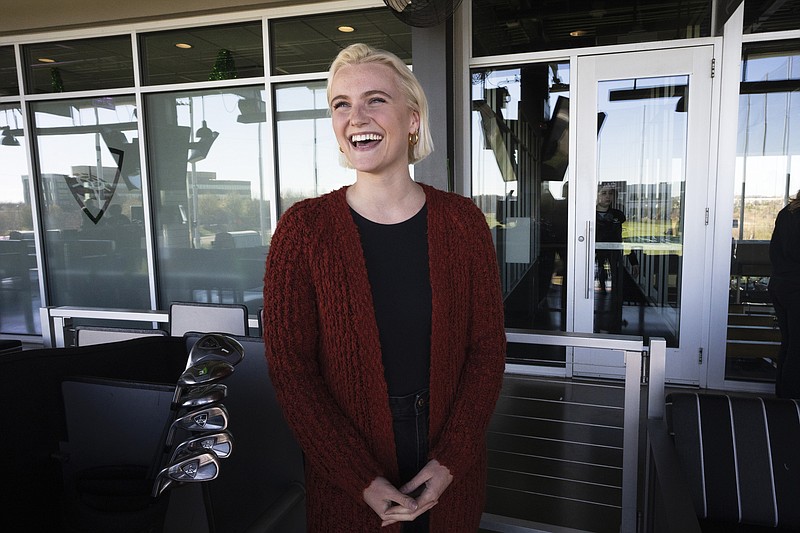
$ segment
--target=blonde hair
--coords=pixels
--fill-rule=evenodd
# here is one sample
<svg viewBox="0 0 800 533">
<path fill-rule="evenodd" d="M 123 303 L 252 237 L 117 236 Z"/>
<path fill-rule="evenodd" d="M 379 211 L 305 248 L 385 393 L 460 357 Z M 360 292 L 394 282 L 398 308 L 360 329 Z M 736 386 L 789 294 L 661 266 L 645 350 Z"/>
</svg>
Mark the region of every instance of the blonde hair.
<svg viewBox="0 0 800 533">
<path fill-rule="evenodd" d="M 330 106 L 332 80 L 338 71 L 345 66 L 365 64 L 380 64 L 391 68 L 396 74 L 401 89 L 406 98 L 409 108 L 419 114 L 418 142 L 414 145 L 409 141 L 408 154 L 410 164 L 421 161 L 433 151 L 433 143 L 429 128 L 429 113 L 427 99 L 420 83 L 405 63 L 395 55 L 385 50 L 377 49 L 361 43 L 355 43 L 341 50 L 334 60 L 329 68 L 327 85 L 327 98 Z M 339 156 L 341 165 L 347 168 L 353 168 L 342 152 Z"/>
</svg>

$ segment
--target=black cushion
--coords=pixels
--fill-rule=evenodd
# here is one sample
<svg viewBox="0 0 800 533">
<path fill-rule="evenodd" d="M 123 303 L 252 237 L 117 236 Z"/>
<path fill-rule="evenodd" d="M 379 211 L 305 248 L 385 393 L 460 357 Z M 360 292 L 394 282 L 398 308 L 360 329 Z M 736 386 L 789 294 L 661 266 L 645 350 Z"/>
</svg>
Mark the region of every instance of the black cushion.
<svg viewBox="0 0 800 533">
<path fill-rule="evenodd" d="M 667 395 L 666 418 L 678 457 L 689 483 L 691 494 L 698 517 L 707 521 L 793 529 L 800 528 L 800 406 L 793 400 L 753 397 L 737 397 L 707 393 L 681 393 Z"/>
</svg>

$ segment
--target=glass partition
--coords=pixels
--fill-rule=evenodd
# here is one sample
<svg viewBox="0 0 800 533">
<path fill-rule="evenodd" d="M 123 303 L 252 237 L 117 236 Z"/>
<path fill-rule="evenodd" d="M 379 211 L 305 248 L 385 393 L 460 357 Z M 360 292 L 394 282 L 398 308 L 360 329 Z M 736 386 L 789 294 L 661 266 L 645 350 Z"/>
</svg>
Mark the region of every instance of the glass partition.
<svg viewBox="0 0 800 533">
<path fill-rule="evenodd" d="M 264 174 L 264 134 L 267 127 L 263 88 L 259 86 L 230 89 L 189 91 L 147 95 L 145 101 L 148 134 L 149 172 L 154 209 L 159 287 L 159 308 L 165 309 L 174 301 L 245 303 L 253 315 L 261 308 L 264 265 L 272 228 Z"/>
<path fill-rule="evenodd" d="M 411 27 L 405 24 L 392 14 L 388 8 L 367 10 L 349 11 L 277 19 L 270 22 L 270 46 L 271 70 L 273 75 L 325 72 L 340 49 L 354 43 L 363 42 L 391 52 L 410 64 L 411 58 Z"/>
<path fill-rule="evenodd" d="M 769 43 L 744 45 L 741 67 L 738 134 L 731 246 L 731 269 L 726 357 L 726 379 L 773 381 L 780 336 L 767 288 L 771 269 L 768 255 L 769 243 L 777 214 L 800 189 L 800 176 L 797 170 L 800 166 L 800 41 L 782 41 Z"/>
<path fill-rule="evenodd" d="M 567 181 L 570 78 L 569 63 L 538 64 L 494 70 L 476 70 L 472 72 L 472 192 L 474 201 L 484 212 L 496 246 L 505 306 L 505 323 L 510 328 L 565 331 L 566 323 L 568 185 Z M 509 361 L 564 361 L 564 348 L 531 351 L 527 346 L 510 344 L 508 354 Z"/>
<path fill-rule="evenodd" d="M 0 46 L 0 97 L 7 96 L 14 96 L 19 95 L 19 89 L 14 48 L 13 46 Z"/>
<path fill-rule="evenodd" d="M 31 44 L 22 46 L 22 54 L 25 70 L 27 92 L 31 94 L 55 93 L 128 87 L 134 86 L 132 47 L 130 35 L 117 36 Z"/>
<path fill-rule="evenodd" d="M 142 83 L 148 85 L 225 80 L 230 79 L 260 77 L 264 77 L 264 63 L 261 20 L 234 24 L 146 33 L 141 34 L 139 41 L 142 60 Z"/>
<path fill-rule="evenodd" d="M 30 187 L 22 126 L 23 122 L 20 104 L 0 104 L 0 129 L 1 133 L 0 152 L 0 189 L 4 198 L 0 202 L 0 333 L 11 334 L 41 334 L 38 309 L 41 305 L 31 206 Z"/>
<path fill-rule="evenodd" d="M 36 139 L 37 169 L 49 287 L 50 305 L 61 305 L 142 309 L 150 309 L 149 285 L 144 238 L 141 177 L 139 169 L 139 152 L 137 112 L 133 96 L 31 102 Z"/>
<path fill-rule="evenodd" d="M 276 149 L 278 162 L 280 215 L 300 199 L 315 197 L 355 181 L 355 171 L 340 166 L 338 162 L 339 152 L 328 109 L 325 82 L 312 82 L 300 84 L 282 84 L 275 87 L 276 127 Z"/>
<path fill-rule="evenodd" d="M 654 41 L 703 37 L 711 36 L 712 0 L 695 0 L 648 2 L 636 0 L 619 0 L 615 2 L 512 2 L 504 0 L 472 1 L 472 30 L 473 56 L 484 56 Z"/>
</svg>

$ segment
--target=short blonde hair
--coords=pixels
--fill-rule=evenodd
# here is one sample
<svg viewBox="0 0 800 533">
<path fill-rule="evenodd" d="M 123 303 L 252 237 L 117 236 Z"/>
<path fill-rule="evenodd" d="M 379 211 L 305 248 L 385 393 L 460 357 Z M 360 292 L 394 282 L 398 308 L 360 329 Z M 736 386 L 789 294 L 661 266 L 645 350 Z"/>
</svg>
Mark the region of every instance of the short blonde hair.
<svg viewBox="0 0 800 533">
<path fill-rule="evenodd" d="M 427 99 L 420 83 L 406 64 L 395 55 L 385 50 L 377 49 L 361 43 L 355 43 L 341 50 L 334 60 L 329 68 L 327 85 L 327 97 L 329 105 L 331 100 L 331 86 L 333 78 L 340 69 L 346 66 L 373 63 L 388 66 L 396 73 L 400 87 L 406 98 L 410 109 L 418 113 L 420 122 L 418 131 L 419 139 L 415 145 L 409 142 L 408 155 L 410 164 L 421 161 L 433 151 L 433 143 L 429 127 L 429 113 Z M 347 168 L 353 168 L 344 155 L 340 153 L 340 163 Z"/>
</svg>

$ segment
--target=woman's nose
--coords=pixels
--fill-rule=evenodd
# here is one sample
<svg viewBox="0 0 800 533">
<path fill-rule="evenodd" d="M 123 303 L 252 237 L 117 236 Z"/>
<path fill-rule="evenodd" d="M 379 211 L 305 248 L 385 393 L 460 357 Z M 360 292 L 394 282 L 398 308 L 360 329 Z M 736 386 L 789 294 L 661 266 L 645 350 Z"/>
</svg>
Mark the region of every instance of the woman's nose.
<svg viewBox="0 0 800 533">
<path fill-rule="evenodd" d="M 368 122 L 369 118 L 363 106 L 357 104 L 352 107 L 350 115 L 350 124 L 354 126 L 362 125 Z"/>
</svg>

